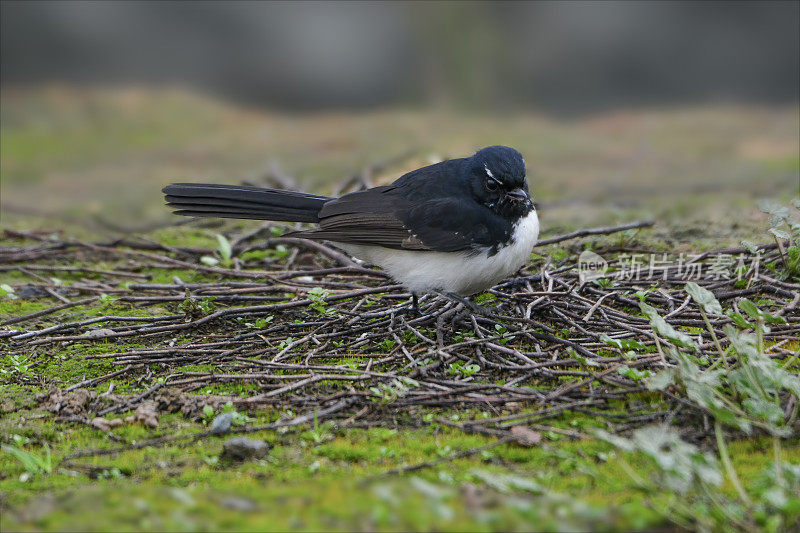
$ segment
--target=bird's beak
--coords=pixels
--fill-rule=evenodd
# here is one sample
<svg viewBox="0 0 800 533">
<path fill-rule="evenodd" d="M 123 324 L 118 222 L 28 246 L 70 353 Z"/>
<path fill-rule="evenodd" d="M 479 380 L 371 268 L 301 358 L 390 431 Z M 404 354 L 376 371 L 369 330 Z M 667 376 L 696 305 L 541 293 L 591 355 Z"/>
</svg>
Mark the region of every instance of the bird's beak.
<svg viewBox="0 0 800 533">
<path fill-rule="evenodd" d="M 517 188 L 508 192 L 507 195 L 515 200 L 520 201 L 526 201 L 530 199 L 528 192 L 521 188 Z"/>
</svg>

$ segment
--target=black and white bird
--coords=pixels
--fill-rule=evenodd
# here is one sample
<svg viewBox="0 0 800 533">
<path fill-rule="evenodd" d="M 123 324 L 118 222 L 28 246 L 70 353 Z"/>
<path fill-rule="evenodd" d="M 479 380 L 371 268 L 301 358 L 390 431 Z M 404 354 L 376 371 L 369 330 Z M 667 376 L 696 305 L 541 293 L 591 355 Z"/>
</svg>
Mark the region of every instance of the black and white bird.
<svg viewBox="0 0 800 533">
<path fill-rule="evenodd" d="M 492 146 L 480 150 L 471 157 L 448 160 L 409 172 L 391 184 L 349 194 L 336 198 L 289 191 L 246 186 L 180 183 L 163 188 L 168 203 L 179 215 L 317 223 L 319 228 L 290 234 L 296 237 L 331 242 L 352 256 L 380 267 L 414 294 L 438 292 L 467 296 L 483 291 L 512 274 L 528 262 L 539 233 L 539 220 L 529 193 L 524 158 L 512 147 Z"/>
</svg>

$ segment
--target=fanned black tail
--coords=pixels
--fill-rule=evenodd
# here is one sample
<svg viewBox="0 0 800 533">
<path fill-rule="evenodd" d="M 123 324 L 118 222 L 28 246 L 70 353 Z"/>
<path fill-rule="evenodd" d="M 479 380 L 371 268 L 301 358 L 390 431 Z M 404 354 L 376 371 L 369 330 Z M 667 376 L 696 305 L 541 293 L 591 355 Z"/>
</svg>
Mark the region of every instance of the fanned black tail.
<svg viewBox="0 0 800 533">
<path fill-rule="evenodd" d="M 177 183 L 165 187 L 162 191 L 169 206 L 175 209 L 175 213 L 186 216 L 268 220 L 294 222 L 319 222 L 318 214 L 325 202 L 332 198 L 298 192 L 246 186 L 209 184 Z"/>
</svg>

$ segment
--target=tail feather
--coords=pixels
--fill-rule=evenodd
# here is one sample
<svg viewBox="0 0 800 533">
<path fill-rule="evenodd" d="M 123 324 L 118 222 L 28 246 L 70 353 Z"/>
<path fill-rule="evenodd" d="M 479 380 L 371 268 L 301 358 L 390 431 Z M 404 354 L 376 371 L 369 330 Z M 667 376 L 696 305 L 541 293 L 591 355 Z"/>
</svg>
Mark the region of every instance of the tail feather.
<svg viewBox="0 0 800 533">
<path fill-rule="evenodd" d="M 322 207 L 331 198 L 305 193 L 246 186 L 182 183 L 168 185 L 162 191 L 169 206 L 175 209 L 176 214 L 187 216 L 233 218 L 299 222 L 319 222 L 318 214 Z"/>
</svg>

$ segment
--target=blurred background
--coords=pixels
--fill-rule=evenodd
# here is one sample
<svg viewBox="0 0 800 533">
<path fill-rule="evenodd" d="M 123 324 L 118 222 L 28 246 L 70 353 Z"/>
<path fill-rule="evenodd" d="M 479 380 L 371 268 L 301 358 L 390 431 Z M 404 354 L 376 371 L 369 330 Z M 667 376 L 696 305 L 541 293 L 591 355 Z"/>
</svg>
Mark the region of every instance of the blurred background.
<svg viewBox="0 0 800 533">
<path fill-rule="evenodd" d="M 690 233 L 715 219 L 722 233 L 737 231 L 735 218 L 755 217 L 748 207 L 759 195 L 781 199 L 798 194 L 798 95 L 800 91 L 800 3 L 794 1 L 714 2 L 75 2 L 22 2 L 3 0 L 1 18 L 2 154 L 0 172 L 4 224 L 19 223 L 20 217 L 66 216 L 96 223 L 111 218 L 124 222 L 168 219 L 157 191 L 169 181 L 266 182 L 273 175 L 291 176 L 300 186 L 330 193 L 350 175 L 367 172 L 370 183 L 390 181 L 411 168 L 446 157 L 461 157 L 487 144 L 510 144 L 524 153 L 547 231 L 650 214 Z"/>
</svg>

